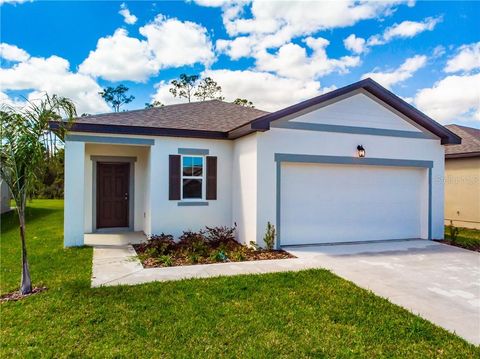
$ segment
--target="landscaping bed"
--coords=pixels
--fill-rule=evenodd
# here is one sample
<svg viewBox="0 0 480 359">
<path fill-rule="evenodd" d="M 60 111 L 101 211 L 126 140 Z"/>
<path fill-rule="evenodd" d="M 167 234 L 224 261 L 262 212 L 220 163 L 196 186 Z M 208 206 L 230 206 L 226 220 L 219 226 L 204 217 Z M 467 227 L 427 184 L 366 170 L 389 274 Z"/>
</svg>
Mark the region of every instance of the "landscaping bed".
<svg viewBox="0 0 480 359">
<path fill-rule="evenodd" d="M 186 231 L 180 236 L 178 241 L 174 240 L 173 236 L 164 234 L 151 236 L 147 243 L 137 244 L 134 247 L 144 267 L 150 268 L 155 267 L 182 266 L 187 265 L 262 260 L 296 258 L 288 252 L 282 250 L 264 249 L 259 248 L 254 245 L 248 246 L 241 244 L 235 240 L 234 227 L 206 227 L 204 231 L 196 232 Z"/>
<path fill-rule="evenodd" d="M 480 252 L 480 230 L 471 229 L 455 227 L 451 225 L 445 227 L 445 239 L 438 242 L 474 251 Z"/>
</svg>

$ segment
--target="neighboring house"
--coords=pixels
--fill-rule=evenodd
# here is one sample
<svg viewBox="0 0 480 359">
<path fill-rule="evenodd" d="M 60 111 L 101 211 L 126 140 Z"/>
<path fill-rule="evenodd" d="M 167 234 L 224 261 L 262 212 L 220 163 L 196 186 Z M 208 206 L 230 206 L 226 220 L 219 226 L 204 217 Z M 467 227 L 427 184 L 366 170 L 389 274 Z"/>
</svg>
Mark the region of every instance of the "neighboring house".
<svg viewBox="0 0 480 359">
<path fill-rule="evenodd" d="M 148 234 L 168 233 L 177 236 L 184 230 L 198 230 L 205 226 L 237 225 L 237 239 L 245 244 L 253 241 L 262 244 L 267 222 L 273 223 L 277 230 L 276 246 L 303 244 L 418 238 L 431 239 L 443 238 L 444 210 L 444 183 L 438 179 L 444 174 L 444 145 L 461 143 L 460 138 L 369 78 L 356 83 L 272 113 L 215 100 L 166 106 L 158 108 L 90 116 L 77 119 L 65 141 L 65 246 L 83 245 L 84 233 L 124 230 L 142 231 Z M 359 146 L 363 146 L 365 157 L 360 157 Z"/>
<path fill-rule="evenodd" d="M 4 213 L 10 211 L 11 207 L 10 206 L 10 198 L 11 200 L 10 192 L 7 185 L 5 181 L 3 181 L 0 177 L 0 213 Z"/>
<path fill-rule="evenodd" d="M 446 147 L 445 158 L 445 223 L 449 225 L 451 220 L 455 226 L 480 229 L 480 129 L 456 125 L 446 125 L 447 128 L 462 138 L 462 143 L 459 145 Z"/>
</svg>

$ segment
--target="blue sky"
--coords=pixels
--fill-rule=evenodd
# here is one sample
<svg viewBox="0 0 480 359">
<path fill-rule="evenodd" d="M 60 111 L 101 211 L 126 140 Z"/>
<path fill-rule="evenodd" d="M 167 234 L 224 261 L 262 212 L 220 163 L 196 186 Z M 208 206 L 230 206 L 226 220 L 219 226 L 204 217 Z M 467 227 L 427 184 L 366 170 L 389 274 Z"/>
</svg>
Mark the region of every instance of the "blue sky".
<svg viewBox="0 0 480 359">
<path fill-rule="evenodd" d="M 321 2 L 225 1 L 220 0 L 119 2 L 113 1 L 1 1 L 1 41 L 0 98 L 2 102 L 21 104 L 22 97 L 37 98 L 44 92 L 55 93 L 73 98 L 81 114 L 110 111 L 98 94 L 102 87 L 124 83 L 136 98 L 126 109 L 143 108 L 145 103 L 156 99 L 166 104 L 179 102 L 168 93 L 169 81 L 184 73 L 213 77 L 222 86 L 225 99 L 248 98 L 259 108 L 275 110 L 370 76 L 441 123 L 458 123 L 480 128 L 480 31 L 478 27 L 480 2 L 424 2 L 400 1 L 359 3 L 354 1 Z"/>
</svg>

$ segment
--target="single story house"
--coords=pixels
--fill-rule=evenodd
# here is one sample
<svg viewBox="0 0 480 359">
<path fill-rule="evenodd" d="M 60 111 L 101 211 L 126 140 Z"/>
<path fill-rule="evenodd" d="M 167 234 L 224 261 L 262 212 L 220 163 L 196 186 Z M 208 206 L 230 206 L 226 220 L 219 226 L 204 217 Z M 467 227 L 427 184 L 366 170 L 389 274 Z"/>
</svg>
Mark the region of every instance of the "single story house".
<svg viewBox="0 0 480 359">
<path fill-rule="evenodd" d="M 82 246 L 85 233 L 126 230 L 151 234 L 168 233 L 178 237 L 185 229 L 198 230 L 206 226 L 237 226 L 238 241 L 245 243 L 256 242 L 262 244 L 267 222 L 276 225 L 276 246 L 417 238 L 430 239 L 443 238 L 444 210 L 444 145 L 459 144 L 462 139 L 372 80 L 367 79 L 271 113 L 216 100 L 166 106 L 157 108 L 89 116 L 77 119 L 65 141 L 65 246 Z"/>
<path fill-rule="evenodd" d="M 0 177 L 0 214 L 6 213 L 7 212 L 11 210 L 10 202 L 11 198 L 10 190 L 9 189 L 6 182 L 2 179 Z"/>
<path fill-rule="evenodd" d="M 458 145 L 448 146 L 445 153 L 445 223 L 450 225 L 451 221 L 455 226 L 476 229 L 480 229 L 480 129 L 456 125 L 446 125 L 447 128 L 462 138 L 462 143 Z"/>
</svg>

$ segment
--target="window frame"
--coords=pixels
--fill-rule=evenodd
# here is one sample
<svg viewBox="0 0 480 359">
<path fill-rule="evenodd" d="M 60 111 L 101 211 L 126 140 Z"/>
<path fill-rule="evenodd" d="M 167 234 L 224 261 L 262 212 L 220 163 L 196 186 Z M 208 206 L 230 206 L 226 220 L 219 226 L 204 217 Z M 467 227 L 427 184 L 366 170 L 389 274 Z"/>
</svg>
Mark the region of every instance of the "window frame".
<svg viewBox="0 0 480 359">
<path fill-rule="evenodd" d="M 180 202 L 200 202 L 205 201 L 206 195 L 206 160 L 204 155 L 197 155 L 183 154 L 179 156 L 181 156 L 180 165 Z M 185 157 L 192 158 L 200 158 L 202 161 L 202 176 L 185 176 L 183 172 L 183 161 Z M 185 179 L 194 179 L 201 180 L 202 185 L 201 186 L 201 197 L 197 198 L 184 198 L 183 193 L 184 187 L 183 183 Z"/>
</svg>

